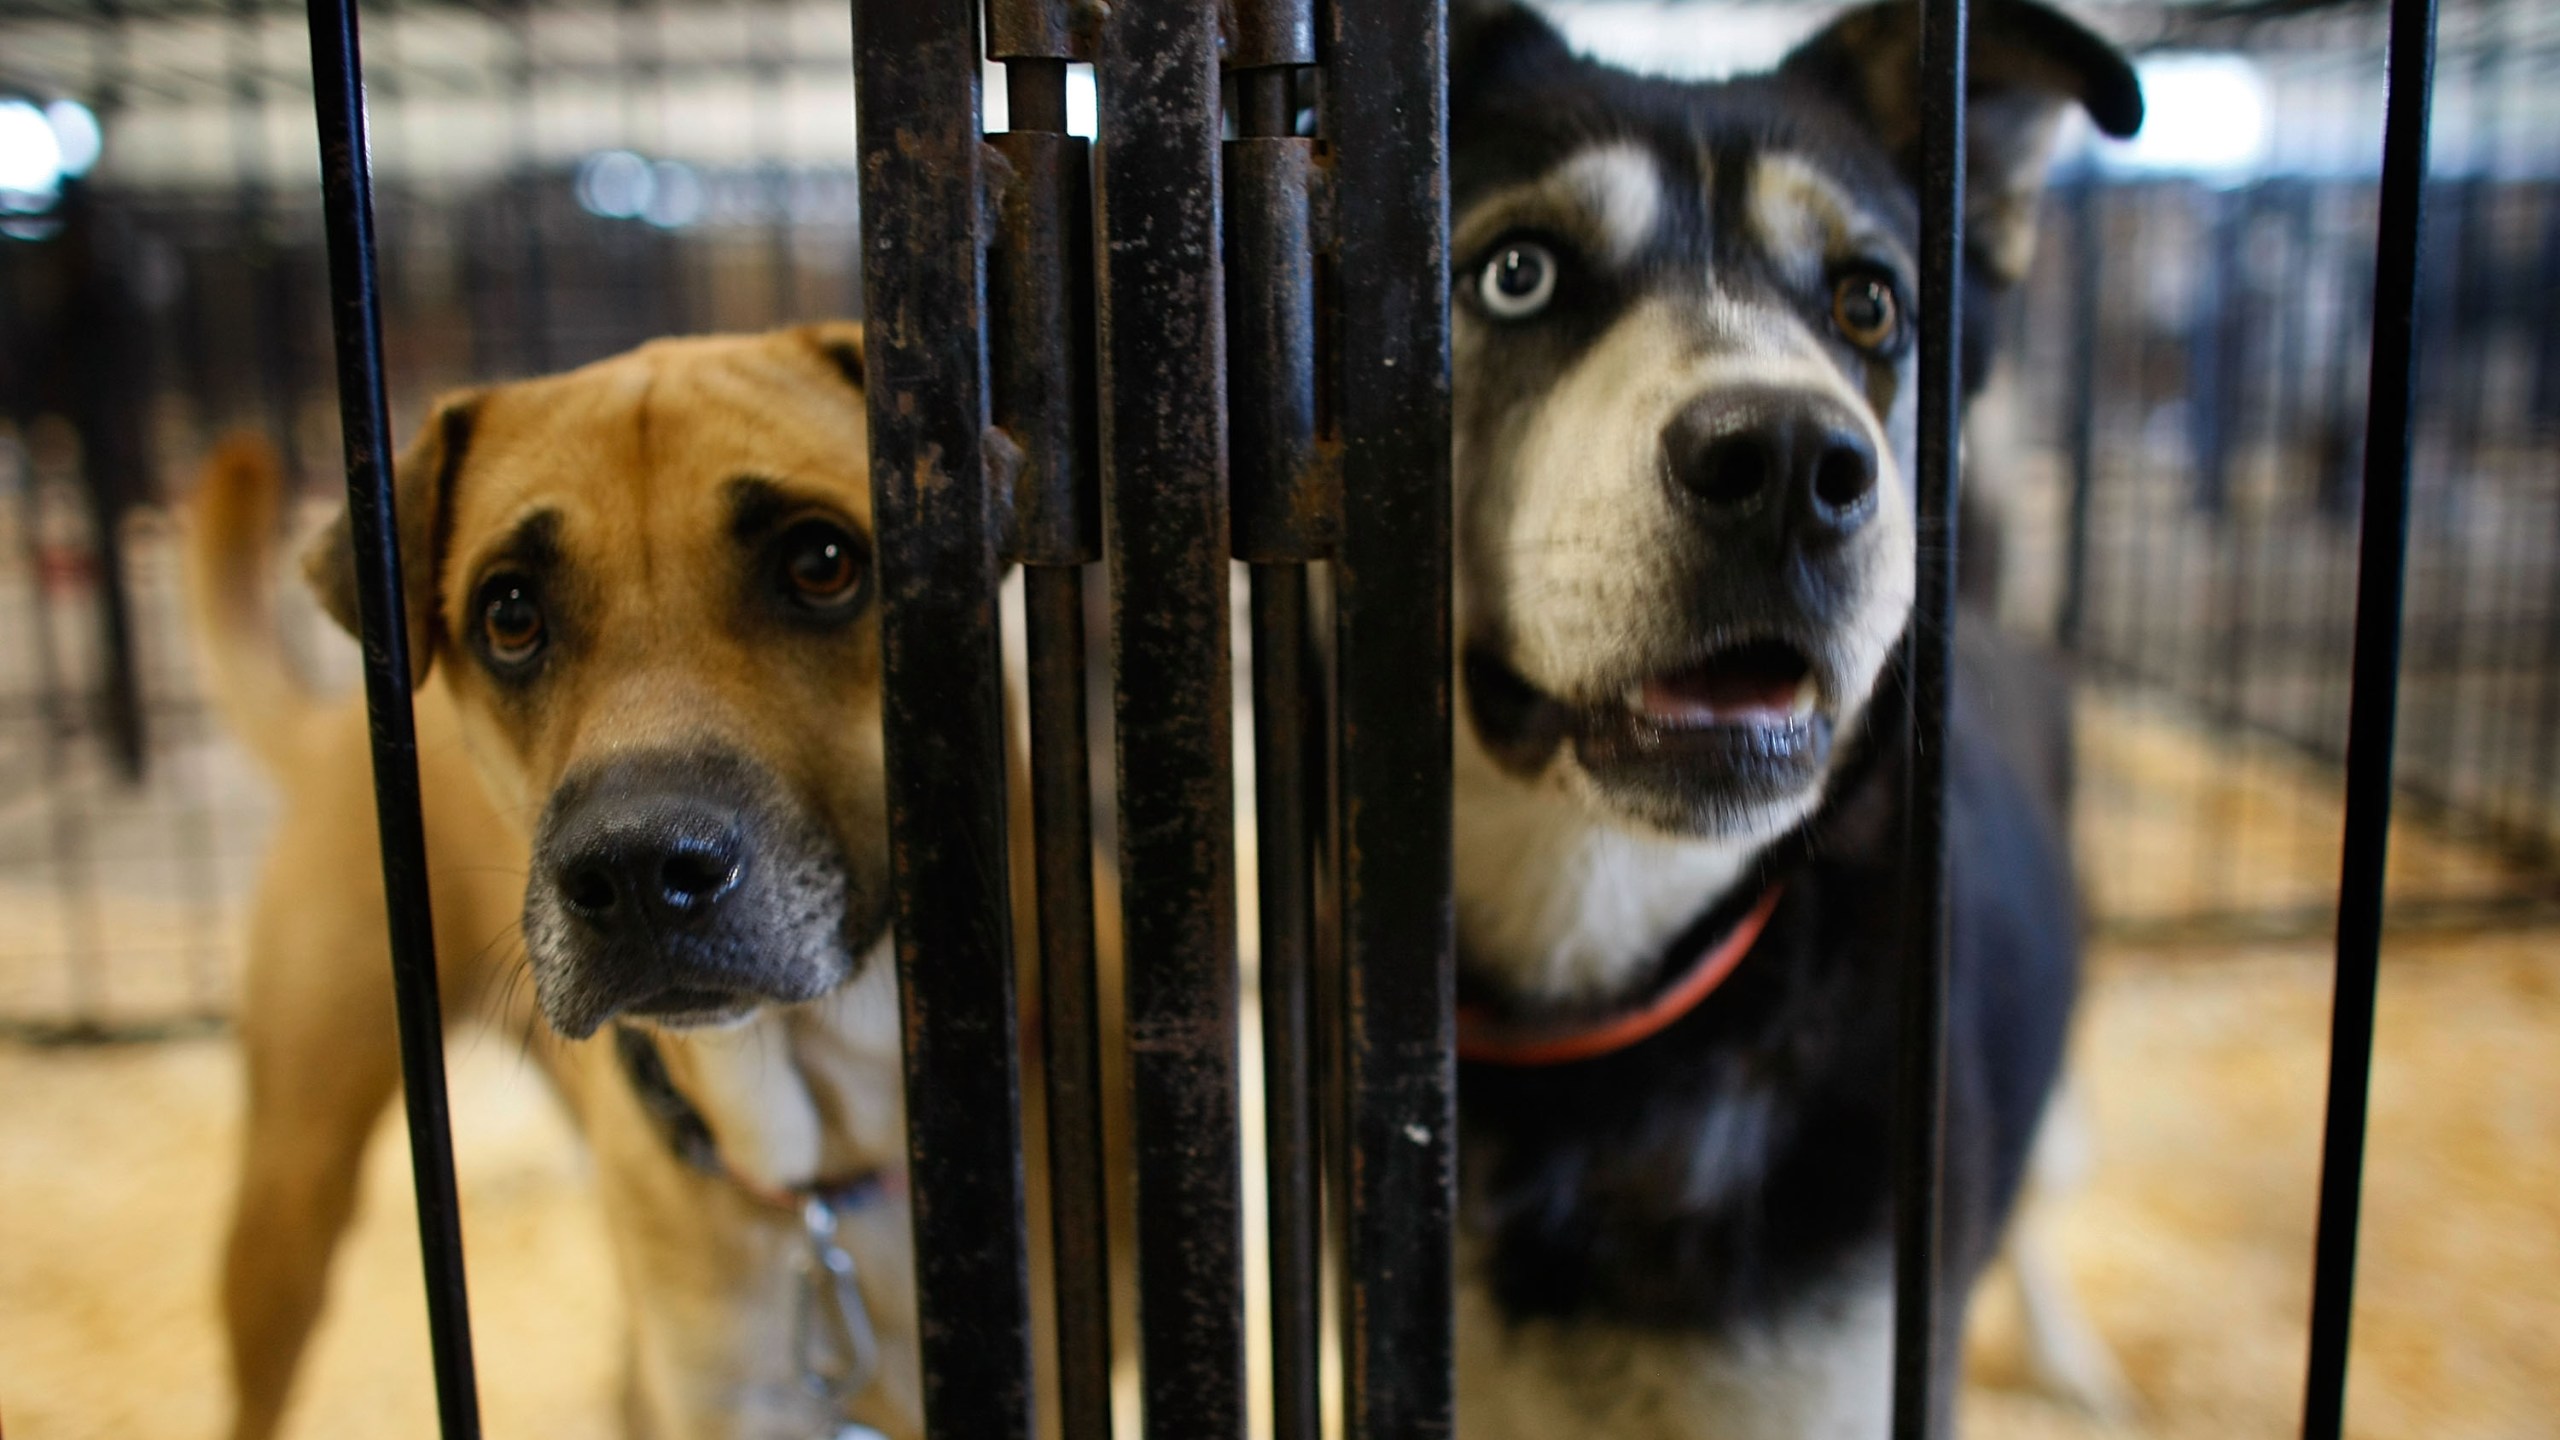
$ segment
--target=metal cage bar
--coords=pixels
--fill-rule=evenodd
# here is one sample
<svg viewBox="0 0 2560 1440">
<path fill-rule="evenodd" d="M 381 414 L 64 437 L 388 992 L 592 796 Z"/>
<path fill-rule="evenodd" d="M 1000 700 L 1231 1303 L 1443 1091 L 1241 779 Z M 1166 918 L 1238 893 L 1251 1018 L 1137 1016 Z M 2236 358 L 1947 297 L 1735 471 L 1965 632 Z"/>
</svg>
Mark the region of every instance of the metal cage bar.
<svg viewBox="0 0 2560 1440">
<path fill-rule="evenodd" d="M 984 248 L 977 7 L 973 0 L 860 0 L 854 8 L 872 480 L 881 592 L 888 805 L 895 892 L 893 924 L 903 1012 L 909 1160 L 926 1427 L 935 1440 L 1026 1440 L 1034 1428 L 1019 1073 L 1007 861 L 1006 742 L 1001 707 L 996 509 L 985 471 Z"/>
<path fill-rule="evenodd" d="M 2337 916 L 2335 981 L 2303 1433 L 2306 1440 L 2333 1440 L 2342 1433 L 2393 786 L 2393 763 L 2406 571 L 2413 412 L 2416 408 L 2419 287 L 2436 21 L 2436 0 L 2392 0 L 2387 60 L 2387 105 L 2378 217 L 2346 771 L 2345 816 Z"/>
<path fill-rule="evenodd" d="M 1296 68 L 1314 62 L 1312 5 L 1302 0 L 1276 0 L 1240 9 L 1228 60 L 1235 73 L 1236 138 L 1226 144 L 1234 552 L 1251 566 L 1249 608 L 1257 827 L 1256 859 L 1272 1374 L 1272 1434 L 1276 1440 L 1316 1440 L 1321 1432 L 1321 1170 L 1315 1058 L 1316 809 L 1309 779 L 1320 738 L 1310 685 L 1308 564 L 1329 553 L 1339 531 L 1338 471 L 1319 429 L 1316 263 L 1313 203 L 1320 163 L 1317 141 L 1296 135 Z"/>
<path fill-rule="evenodd" d="M 1952 1410 L 1942 1288 L 1949 918 L 1946 796 L 1955 603 L 1956 503 L 1963 396 L 1961 384 L 1968 0 L 1924 0 L 1920 41 L 1921 167 L 1920 303 L 1924 318 L 1918 363 L 1917 590 L 1908 636 L 1910 750 L 1903 957 L 1893 1135 L 1895 1290 L 1892 1433 L 1896 1440 L 1928 1440 L 1944 1432 Z"/>
<path fill-rule="evenodd" d="M 474 1440 L 480 1429 L 443 1057 L 443 1037 L 412 700 L 414 670 L 404 603 L 384 376 L 373 209 L 356 0 L 311 0 L 308 7 L 315 112 L 319 137 L 336 365 L 381 854 L 407 1119 L 439 1418 L 444 1440 Z"/>
<path fill-rule="evenodd" d="M 1096 182 L 1102 253 L 1096 276 L 1105 436 L 1104 505 L 1109 533 L 1126 1006 L 1138 1218 L 1137 1261 L 1144 1432 L 1153 1440 L 1240 1440 L 1246 1427 L 1241 1146 L 1238 1110 L 1236 937 L 1231 732 L 1225 324 L 1219 229 L 1221 103 L 1216 9 L 1197 0 L 1120 0 L 1104 24 L 1097 59 L 1100 125 Z"/>
<path fill-rule="evenodd" d="M 1067 135 L 1066 67 L 1079 51 L 1067 5 L 1056 0 L 993 0 L 987 17 L 991 57 L 1005 64 L 1010 131 L 988 140 L 1007 165 L 989 260 L 989 360 L 994 420 L 1013 448 L 1012 509 L 1006 555 L 1023 566 L 1034 871 L 1037 903 L 1059 1425 L 1065 1440 L 1108 1440 L 1111 1425 L 1109 1235 L 1092 865 L 1092 804 L 1086 694 L 1085 566 L 1101 556 L 1094 410 L 1090 159 L 1088 142 Z"/>
<path fill-rule="evenodd" d="M 1451 773 L 1451 477 L 1445 4 L 1440 0 L 1335 0 L 1328 15 L 1324 132 L 1334 138 L 1337 307 L 1333 396 L 1342 447 L 1343 530 L 1335 569 L 1339 860 L 1340 1059 L 1346 1099 L 1342 1209 L 1344 1430 L 1351 1440 L 1424 1440 L 1453 1432 L 1452 1228 L 1455 1206 L 1454 938 Z"/>
</svg>

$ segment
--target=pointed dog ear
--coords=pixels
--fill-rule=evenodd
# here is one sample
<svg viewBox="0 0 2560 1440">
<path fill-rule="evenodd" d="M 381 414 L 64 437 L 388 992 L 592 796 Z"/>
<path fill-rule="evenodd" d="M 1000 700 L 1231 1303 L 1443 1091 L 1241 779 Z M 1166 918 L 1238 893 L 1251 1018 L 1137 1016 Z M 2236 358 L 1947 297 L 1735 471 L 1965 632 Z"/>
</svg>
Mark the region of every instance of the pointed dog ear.
<svg viewBox="0 0 2560 1440">
<path fill-rule="evenodd" d="M 412 684 L 421 683 L 430 671 L 442 630 L 439 600 L 445 534 L 453 490 L 485 392 L 466 390 L 440 398 L 394 466 L 394 497 Z M 303 552 L 304 572 L 323 609 L 350 634 L 362 638 L 351 518 L 344 508 Z"/>
<path fill-rule="evenodd" d="M 1965 208 L 1967 257 L 1987 278 L 2007 286 L 2023 278 L 2033 254 L 2037 210 L 2056 133 L 2068 105 L 2079 104 L 2105 134 L 2119 138 L 2133 135 L 2143 120 L 2143 98 L 2133 67 L 2115 47 L 2062 14 L 2030 0 L 1975 0 L 1971 13 Z M 1886 0 L 1847 12 L 1788 56 L 1778 75 L 1849 105 L 1909 176 L 1918 175 L 1920 138 L 1920 7 L 1916 0 Z"/>
<path fill-rule="evenodd" d="M 1453 114 L 1468 109 L 1486 95 L 1530 83 L 1575 61 L 1562 35 L 1547 20 L 1517 0 L 1457 0 L 1449 6 L 1449 97 Z"/>
<path fill-rule="evenodd" d="M 857 391 L 865 389 L 866 376 L 863 326 L 857 321 L 826 321 L 800 326 L 795 332 L 845 379 Z"/>
</svg>

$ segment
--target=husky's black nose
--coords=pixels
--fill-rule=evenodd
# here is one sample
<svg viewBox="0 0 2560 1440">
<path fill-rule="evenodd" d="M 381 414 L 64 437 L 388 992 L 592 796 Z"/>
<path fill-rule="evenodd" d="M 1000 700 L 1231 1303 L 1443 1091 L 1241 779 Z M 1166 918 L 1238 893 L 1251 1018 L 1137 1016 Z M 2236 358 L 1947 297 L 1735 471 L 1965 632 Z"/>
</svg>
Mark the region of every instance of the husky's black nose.
<svg viewBox="0 0 2560 1440">
<path fill-rule="evenodd" d="M 1715 520 L 1775 527 L 1799 543 L 1841 539 L 1857 532 L 1875 512 L 1876 454 L 1865 428 L 1837 407 L 1800 392 L 1765 389 L 1720 389 L 1693 400 L 1666 427 L 1661 444 L 1666 475 L 1678 488 L 1706 504 Z"/>
<path fill-rule="evenodd" d="M 704 925 L 738 888 L 747 862 L 734 808 L 647 776 L 605 777 L 593 784 L 559 816 L 548 855 L 564 909 L 605 938 L 644 945 L 672 931 Z"/>
</svg>

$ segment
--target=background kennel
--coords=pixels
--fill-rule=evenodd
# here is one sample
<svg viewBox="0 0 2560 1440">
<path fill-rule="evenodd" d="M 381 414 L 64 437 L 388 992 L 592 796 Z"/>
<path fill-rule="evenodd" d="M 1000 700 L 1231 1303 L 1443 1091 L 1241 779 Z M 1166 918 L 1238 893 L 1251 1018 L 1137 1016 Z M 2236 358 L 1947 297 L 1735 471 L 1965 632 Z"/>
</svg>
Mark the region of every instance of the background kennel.
<svg viewBox="0 0 2560 1440">
<path fill-rule="evenodd" d="M 2004 621 L 2071 649 L 2087 677 L 2080 831 L 2094 923 L 2145 954 L 2325 932 L 2335 915 L 2381 119 L 2383 11 L 2353 4 L 2082 6 L 2151 57 L 2155 118 L 2192 104 L 2217 117 L 2126 152 L 2083 149 L 2064 160 L 2037 272 L 2006 323 L 2010 365 L 1972 428 L 1973 474 L 2000 519 Z M 0 176 L 0 684 L 0 1028 L 17 1042 L 174 1040 L 221 1027 L 229 1005 L 236 911 L 265 821 L 261 783 L 213 728 L 192 675 L 168 519 L 213 438 L 243 424 L 281 440 L 316 505 L 337 493 L 339 443 L 305 14 L 290 4 L 20 0 L 0 20 L 1 143 L 51 152 L 52 178 L 28 164 Z M 365 12 L 388 385 L 398 434 L 438 388 L 573 364 L 669 331 L 750 328 L 861 309 L 852 37 L 841 6 L 791 3 L 402 3 Z M 2474 0 L 2445 10 L 2427 239 L 2391 918 L 2398 925 L 2532 936 L 2560 891 L 2560 345 L 2547 322 L 2560 281 L 2560 144 L 2551 123 L 2560 16 L 2517 0 Z M 1817 18 L 1813 8 L 1593 1 L 1552 7 L 1582 43 L 1706 69 L 1765 60 Z M 354 654 L 305 609 L 294 619 L 315 673 L 351 683 Z M 1091 129 L 1095 91 L 1077 66 L 1058 95 L 1069 130 Z M 989 69 L 987 128 L 1008 129 L 1006 77 Z"/>
<path fill-rule="evenodd" d="M 2035 277 L 2007 321 L 2010 362 L 1974 426 L 1975 482 L 2000 498 L 2009 621 L 2064 641 L 2105 700 L 2084 779 L 2118 823 L 2084 833 L 2094 917 L 2103 928 L 2303 931 L 2329 923 L 2344 728 L 2380 89 L 2378 9 L 2106 6 L 2097 18 L 2173 63 L 2156 115 L 2191 95 L 2228 108 L 2219 145 L 2064 163 Z M 12 6 L 0 76 L 22 104 L 75 100 L 105 139 L 94 173 L 9 199 L 0 296 L 11 426 L 0 459 L 0 881 L 0 1023 L 18 1029 L 119 1029 L 218 1018 L 227 1004 L 225 917 L 255 854 L 259 800 L 201 708 L 168 553 L 167 518 L 214 438 L 245 425 L 278 438 L 316 504 L 335 494 L 336 434 L 304 25 L 298 6 L 235 2 Z M 368 22 L 390 394 L 400 423 L 443 387 L 581 363 L 657 335 L 859 312 L 850 35 L 839 6 L 666 4 L 393 5 Z M 2560 16 L 2513 0 L 2448 10 L 2431 184 L 2394 921 L 2466 924 L 2537 912 L 2560 891 L 2560 464 L 2560 333 L 2544 322 L 2560 276 L 2560 147 L 2550 127 Z M 1557 7 L 1586 43 L 1665 50 L 1664 17 L 1695 17 L 1698 69 L 1772 54 L 1814 12 L 1620 3 Z M 68 351 L 48 337 L 75 293 L 110 319 Z M 305 611 L 312 663 L 343 684 L 349 657 Z M 1090 78 L 1079 69 L 1068 92 L 1071 124 L 1091 127 Z M 85 424 L 63 392 L 104 391 Z M 1001 79 L 985 87 L 992 124 L 1004 122 Z"/>
</svg>

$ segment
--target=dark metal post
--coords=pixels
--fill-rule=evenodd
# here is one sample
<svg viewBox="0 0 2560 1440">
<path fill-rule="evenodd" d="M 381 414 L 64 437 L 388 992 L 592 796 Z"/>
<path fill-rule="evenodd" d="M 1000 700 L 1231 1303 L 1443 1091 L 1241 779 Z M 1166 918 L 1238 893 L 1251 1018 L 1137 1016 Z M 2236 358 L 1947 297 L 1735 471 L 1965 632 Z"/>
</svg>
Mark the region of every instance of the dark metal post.
<svg viewBox="0 0 2560 1440">
<path fill-rule="evenodd" d="M 1016 454 L 1007 555 L 1024 567 L 1034 862 L 1038 910 L 1060 1426 L 1064 1440 L 1109 1440 L 1111 1347 L 1109 1246 L 1092 876 L 1091 794 L 1087 720 L 1084 567 L 1101 556 L 1093 384 L 1092 221 L 1087 142 L 1067 135 L 1066 67 L 1091 47 L 1079 45 L 1065 4 L 1050 0 L 993 0 L 988 13 L 989 54 L 1006 65 L 1010 132 L 988 140 L 1011 170 L 999 202 L 989 268 L 990 364 L 993 414 Z"/>
<path fill-rule="evenodd" d="M 442 1031 L 412 705 L 412 679 L 394 507 L 356 0 L 310 0 L 308 11 L 331 286 L 333 330 L 379 829 L 409 1133 L 441 1434 L 448 1440 L 467 1440 L 480 1434 L 443 1061 Z"/>
<path fill-rule="evenodd" d="M 2434 0 L 2392 0 L 2387 70 L 2387 112 L 2379 208 L 2352 684 L 2346 763 L 2346 812 L 2339 894 L 2335 991 L 2303 1433 L 2306 1440 L 2335 1440 L 2342 1432 L 2391 805 L 2416 365 L 2417 302 L 2436 15 Z"/>
<path fill-rule="evenodd" d="M 1339 530 L 1339 488 L 1334 452 L 1319 438 L 1313 197 L 1319 171 L 1316 141 L 1295 136 L 1294 68 L 1314 62 L 1313 6 L 1306 0 L 1262 0 L 1239 7 L 1227 57 L 1236 77 L 1238 137 L 1226 146 L 1235 555 L 1251 563 L 1250 602 L 1260 935 L 1259 961 L 1275 1440 L 1316 1440 L 1320 1434 L 1321 1220 L 1314 1056 L 1314 817 L 1308 773 L 1317 718 L 1309 692 L 1308 563 L 1330 553 Z"/>
<path fill-rule="evenodd" d="M 1101 120 L 1097 193 L 1103 248 L 1097 283 L 1105 430 L 1105 507 L 1109 531 L 1128 1041 L 1137 1172 L 1138 1264 L 1145 1430 L 1151 1440 L 1239 1440 L 1245 1429 L 1241 1177 L 1237 1061 L 1224 307 L 1220 267 L 1220 101 L 1217 8 L 1200 0 L 1117 0 L 1103 26 L 1097 68 Z"/>
<path fill-rule="evenodd" d="M 1450 413 L 1445 5 L 1439 0 L 1336 0 L 1329 13 L 1325 133 L 1336 138 L 1338 361 L 1334 381 L 1342 449 L 1343 531 L 1336 565 L 1342 1062 L 1348 1173 L 1342 1177 L 1344 1434 L 1354 1440 L 1427 1440 L 1452 1433 L 1452 1231 L 1455 1185 L 1451 756 Z"/>
<path fill-rule="evenodd" d="M 881 581 L 889 824 L 896 889 L 893 916 L 903 1009 L 911 1191 L 926 1429 L 937 1440 L 1026 1440 L 1034 1428 L 1008 868 L 995 513 L 981 458 L 985 426 L 978 25 L 974 0 L 858 0 L 854 8 L 872 483 Z"/>
<path fill-rule="evenodd" d="M 1941 1297 L 1947 971 L 1946 740 L 1950 710 L 1961 391 L 1963 222 L 1968 14 L 1966 0 L 1924 0 L 1920 53 L 1922 122 L 1920 295 L 1923 318 L 1918 384 L 1917 595 L 1908 637 L 1911 711 L 1905 935 L 1893 1144 L 1895 1204 L 1895 1305 L 1892 1433 L 1896 1440 L 1927 1440 L 1943 1432 L 1950 1408 Z"/>
</svg>

